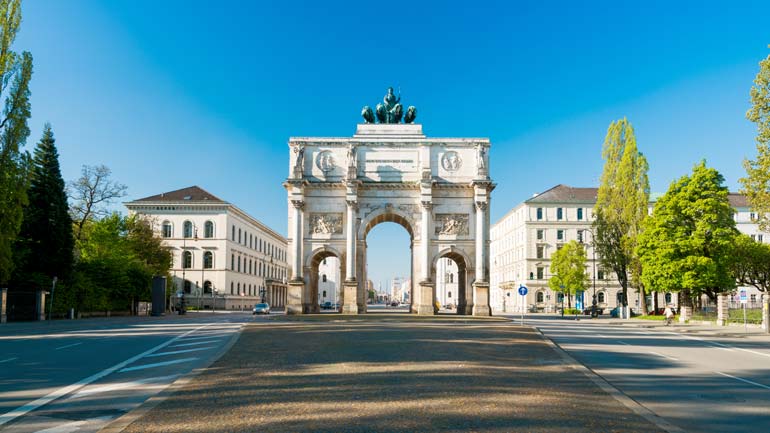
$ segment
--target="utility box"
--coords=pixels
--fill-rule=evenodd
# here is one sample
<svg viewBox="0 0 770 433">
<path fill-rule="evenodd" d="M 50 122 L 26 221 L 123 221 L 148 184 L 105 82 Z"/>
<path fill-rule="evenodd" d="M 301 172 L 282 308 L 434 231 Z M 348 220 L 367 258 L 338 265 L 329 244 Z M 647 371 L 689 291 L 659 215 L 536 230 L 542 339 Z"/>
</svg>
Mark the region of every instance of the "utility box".
<svg viewBox="0 0 770 433">
<path fill-rule="evenodd" d="M 152 282 L 152 316 L 161 316 L 164 314 L 166 306 L 165 304 L 166 300 L 166 277 L 158 276 L 154 276 Z"/>
</svg>

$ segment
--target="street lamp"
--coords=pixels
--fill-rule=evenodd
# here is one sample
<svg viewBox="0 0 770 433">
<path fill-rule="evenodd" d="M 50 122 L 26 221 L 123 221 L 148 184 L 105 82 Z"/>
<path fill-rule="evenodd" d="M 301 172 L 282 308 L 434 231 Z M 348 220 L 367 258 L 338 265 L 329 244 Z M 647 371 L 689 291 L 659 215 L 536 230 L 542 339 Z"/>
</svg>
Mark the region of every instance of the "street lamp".
<svg viewBox="0 0 770 433">
<path fill-rule="evenodd" d="M 265 303 L 265 299 L 266 289 L 264 285 L 260 287 L 260 291 L 259 291 L 261 298 L 261 303 Z"/>
</svg>

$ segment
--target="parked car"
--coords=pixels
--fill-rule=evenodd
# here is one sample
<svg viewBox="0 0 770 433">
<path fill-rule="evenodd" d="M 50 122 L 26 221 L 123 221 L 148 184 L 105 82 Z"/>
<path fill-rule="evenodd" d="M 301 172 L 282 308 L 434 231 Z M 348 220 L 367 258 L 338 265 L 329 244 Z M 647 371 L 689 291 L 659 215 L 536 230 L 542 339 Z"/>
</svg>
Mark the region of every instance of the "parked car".
<svg viewBox="0 0 770 433">
<path fill-rule="evenodd" d="M 333 309 L 333 305 L 331 301 L 325 301 L 321 306 L 322 309 Z"/>
<path fill-rule="evenodd" d="M 398 307 L 400 305 L 398 301 L 392 301 L 390 304 L 391 307 Z"/>
<path fill-rule="evenodd" d="M 260 303 L 255 305 L 253 309 L 253 313 L 254 315 L 259 314 L 269 314 L 270 312 L 270 308 L 269 304 L 265 303 Z"/>
</svg>

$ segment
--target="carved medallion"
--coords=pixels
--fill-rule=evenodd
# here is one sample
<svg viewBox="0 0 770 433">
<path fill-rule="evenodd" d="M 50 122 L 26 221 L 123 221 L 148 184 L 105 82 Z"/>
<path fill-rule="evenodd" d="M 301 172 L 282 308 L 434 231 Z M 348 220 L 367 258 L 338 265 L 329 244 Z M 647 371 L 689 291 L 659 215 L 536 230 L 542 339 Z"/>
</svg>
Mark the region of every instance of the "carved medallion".
<svg viewBox="0 0 770 433">
<path fill-rule="evenodd" d="M 336 166 L 335 159 L 333 154 L 330 150 L 326 150 L 319 153 L 316 158 L 316 166 L 324 172 L 328 172 L 333 170 Z"/>
<path fill-rule="evenodd" d="M 457 152 L 453 151 L 449 151 L 444 153 L 441 159 L 441 164 L 443 168 L 447 171 L 453 172 L 459 170 L 462 164 L 462 160 Z"/>
<path fill-rule="evenodd" d="M 333 234 L 342 232 L 343 213 L 311 213 L 309 218 L 310 234 Z"/>
<path fill-rule="evenodd" d="M 436 214 L 435 225 L 435 235 L 457 235 L 461 236 L 465 235 L 469 235 L 469 214 Z"/>
</svg>

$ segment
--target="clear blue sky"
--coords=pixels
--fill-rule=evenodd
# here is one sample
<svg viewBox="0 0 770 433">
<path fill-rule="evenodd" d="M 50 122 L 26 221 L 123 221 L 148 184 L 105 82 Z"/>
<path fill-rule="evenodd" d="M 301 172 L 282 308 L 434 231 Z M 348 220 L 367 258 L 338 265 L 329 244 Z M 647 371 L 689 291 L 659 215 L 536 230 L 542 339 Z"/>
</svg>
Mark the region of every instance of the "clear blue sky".
<svg viewBox="0 0 770 433">
<path fill-rule="evenodd" d="M 287 233 L 285 190 L 279 185 L 286 176 L 287 141 L 290 136 L 351 136 L 362 106 L 377 103 L 387 86 L 401 86 L 404 102 L 419 107 L 418 121 L 429 136 L 480 136 L 492 139 L 491 173 L 498 186 L 493 194 L 492 221 L 528 197 L 559 183 L 577 186 L 595 186 L 602 167 L 600 148 L 609 122 L 626 115 L 636 128 L 639 146 L 649 160 L 652 191 L 663 191 L 702 157 L 723 173 L 731 189 L 737 189 L 743 157 L 754 155 L 753 126 L 744 119 L 750 87 L 760 60 L 768 55 L 770 3 L 766 1 L 508 2 L 362 2 L 276 2 L 272 5 L 241 1 L 132 1 L 39 0 L 24 2 L 22 28 L 14 48 L 32 51 L 35 71 L 32 82 L 32 133 L 27 148 L 39 139 L 44 121 L 53 123 L 65 179 L 77 178 L 81 164 L 105 164 L 113 170 L 115 179 L 128 185 L 129 200 L 196 184 L 235 204 L 282 233 Z M 381 225 L 370 233 L 370 272 L 376 283 L 408 272 L 408 236 L 396 225 Z"/>
</svg>

